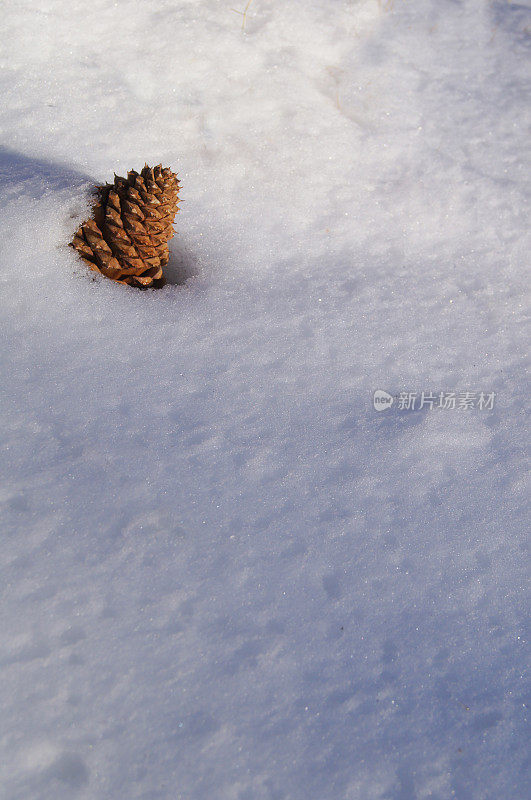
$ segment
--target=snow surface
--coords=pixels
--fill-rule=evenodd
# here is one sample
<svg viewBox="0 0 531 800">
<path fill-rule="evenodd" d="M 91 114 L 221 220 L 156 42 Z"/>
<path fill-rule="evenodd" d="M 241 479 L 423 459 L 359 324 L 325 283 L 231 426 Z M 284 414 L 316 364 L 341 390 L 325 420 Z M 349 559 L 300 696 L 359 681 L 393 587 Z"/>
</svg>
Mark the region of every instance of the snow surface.
<svg viewBox="0 0 531 800">
<path fill-rule="evenodd" d="M 0 796 L 6 800 L 444 800 L 523 799 L 529 791 L 526 732 L 527 477 L 525 372 L 529 186 L 528 157 L 531 3 L 500 0 L 253 0 L 244 19 L 245 0 L 82 0 L 5 1 L 0 11 L 2 371 L 1 723 Z M 66 245 L 89 209 L 89 187 L 145 163 L 169 165 L 180 173 L 184 201 L 172 246 L 171 286 L 143 293 L 93 276 Z M 494 409 L 375 412 L 371 399 L 374 391 L 495 391 Z"/>
</svg>

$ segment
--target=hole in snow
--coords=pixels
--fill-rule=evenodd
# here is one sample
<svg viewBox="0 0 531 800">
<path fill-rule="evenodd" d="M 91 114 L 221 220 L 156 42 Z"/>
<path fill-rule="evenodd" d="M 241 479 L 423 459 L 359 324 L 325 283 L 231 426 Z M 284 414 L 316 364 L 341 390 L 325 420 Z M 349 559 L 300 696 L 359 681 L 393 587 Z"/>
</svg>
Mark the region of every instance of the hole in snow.
<svg viewBox="0 0 531 800">
<path fill-rule="evenodd" d="M 172 285 L 184 285 L 187 281 L 198 273 L 198 259 L 179 238 L 178 233 L 170 243 L 170 259 L 167 265 L 162 268 L 166 279 L 166 283 Z"/>
</svg>

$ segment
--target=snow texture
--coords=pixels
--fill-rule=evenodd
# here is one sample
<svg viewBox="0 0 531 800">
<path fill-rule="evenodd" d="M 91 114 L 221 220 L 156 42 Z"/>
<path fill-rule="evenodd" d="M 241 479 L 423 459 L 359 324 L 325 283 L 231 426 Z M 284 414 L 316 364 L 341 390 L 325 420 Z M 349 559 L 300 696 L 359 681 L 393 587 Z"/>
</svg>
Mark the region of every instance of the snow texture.
<svg viewBox="0 0 531 800">
<path fill-rule="evenodd" d="M 519 800 L 528 796 L 526 644 L 528 491 L 525 430 L 528 399 L 525 378 L 529 188 L 528 155 L 531 3 L 500 0 L 255 0 L 245 9 L 245 0 L 44 0 L 39 3 L 5 1 L 0 12 L 2 349 L 0 795 L 7 800 Z M 168 287 L 145 293 L 93 275 L 66 244 L 90 208 L 89 187 L 146 162 L 176 169 L 183 186 Z M 374 390 L 496 393 L 493 408 L 374 411 Z"/>
</svg>

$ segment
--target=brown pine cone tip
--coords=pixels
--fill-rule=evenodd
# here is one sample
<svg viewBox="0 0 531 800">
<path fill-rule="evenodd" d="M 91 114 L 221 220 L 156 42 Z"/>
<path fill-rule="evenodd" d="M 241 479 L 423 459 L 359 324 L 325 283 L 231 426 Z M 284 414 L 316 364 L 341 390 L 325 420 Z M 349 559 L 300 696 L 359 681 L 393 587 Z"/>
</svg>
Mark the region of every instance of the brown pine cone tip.
<svg viewBox="0 0 531 800">
<path fill-rule="evenodd" d="M 115 176 L 113 184 L 97 187 L 97 198 L 93 213 L 93 218 L 82 224 L 76 233 L 71 244 L 92 269 L 113 280 L 141 288 L 159 288 L 165 284 L 162 268 L 169 262 L 169 241 L 173 236 L 173 222 L 179 206 L 179 181 L 174 173 L 161 165 L 151 168 L 146 164 L 140 173 L 131 169 L 126 178 Z"/>
</svg>

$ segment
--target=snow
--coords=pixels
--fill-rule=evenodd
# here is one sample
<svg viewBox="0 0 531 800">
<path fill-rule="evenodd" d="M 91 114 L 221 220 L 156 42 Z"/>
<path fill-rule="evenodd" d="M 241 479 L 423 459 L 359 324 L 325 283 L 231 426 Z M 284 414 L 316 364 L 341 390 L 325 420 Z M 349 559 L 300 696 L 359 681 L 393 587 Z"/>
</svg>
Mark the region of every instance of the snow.
<svg viewBox="0 0 531 800">
<path fill-rule="evenodd" d="M 528 219 L 529 34 L 531 2 L 444 0 L 275 0 L 246 3 L 175 0 L 6 2 L 2 8 L 0 187 L 2 319 L 2 476 L 0 786 L 5 800 L 425 800 L 522 799 L 528 792 L 526 644 L 528 495 L 525 430 Z M 90 208 L 89 187 L 145 163 L 169 165 L 180 174 L 184 203 L 177 217 L 169 286 L 143 293 L 92 275 L 67 244 Z M 493 409 L 373 410 L 373 391 L 496 393 Z"/>
</svg>

